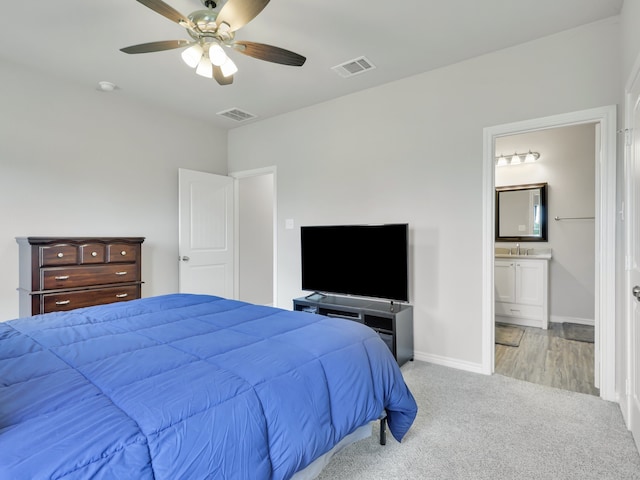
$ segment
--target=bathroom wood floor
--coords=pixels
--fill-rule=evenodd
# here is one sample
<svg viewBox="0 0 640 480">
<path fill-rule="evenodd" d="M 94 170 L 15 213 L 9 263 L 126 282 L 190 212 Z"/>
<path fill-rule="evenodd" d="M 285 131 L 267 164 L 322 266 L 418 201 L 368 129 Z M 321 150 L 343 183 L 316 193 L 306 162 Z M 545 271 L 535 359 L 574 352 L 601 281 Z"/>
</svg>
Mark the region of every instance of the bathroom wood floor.
<svg viewBox="0 0 640 480">
<path fill-rule="evenodd" d="M 562 324 L 550 323 L 548 330 L 531 327 L 522 327 L 525 331 L 518 347 L 512 347 L 495 344 L 495 373 L 530 382 L 598 396 L 600 391 L 594 385 L 594 344 L 564 339 L 562 335 Z"/>
</svg>

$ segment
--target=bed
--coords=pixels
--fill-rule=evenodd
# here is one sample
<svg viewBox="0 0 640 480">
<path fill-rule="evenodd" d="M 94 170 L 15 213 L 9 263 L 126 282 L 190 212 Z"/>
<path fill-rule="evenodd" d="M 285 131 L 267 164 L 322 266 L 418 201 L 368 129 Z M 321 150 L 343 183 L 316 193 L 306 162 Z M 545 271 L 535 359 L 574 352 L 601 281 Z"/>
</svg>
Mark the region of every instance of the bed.
<svg viewBox="0 0 640 480">
<path fill-rule="evenodd" d="M 273 308 L 207 295 L 171 294 L 125 302 L 47 314 L 0 323 L 0 478 L 119 479 L 288 479 L 318 465 L 325 456 L 385 413 L 389 431 L 400 442 L 413 423 L 418 408 L 389 349 L 374 331 L 356 322 Z"/>
</svg>

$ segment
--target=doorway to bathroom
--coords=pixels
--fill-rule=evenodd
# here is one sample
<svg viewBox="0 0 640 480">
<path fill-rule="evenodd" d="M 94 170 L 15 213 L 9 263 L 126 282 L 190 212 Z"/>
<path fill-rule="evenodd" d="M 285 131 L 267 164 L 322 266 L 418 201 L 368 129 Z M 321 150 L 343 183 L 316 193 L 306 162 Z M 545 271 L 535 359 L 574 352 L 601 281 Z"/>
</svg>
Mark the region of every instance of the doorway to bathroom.
<svg viewBox="0 0 640 480">
<path fill-rule="evenodd" d="M 594 190 L 592 227 L 588 227 L 586 220 L 582 228 L 592 228 L 592 255 L 594 260 L 592 289 L 593 301 L 588 300 L 588 287 L 582 286 L 568 291 L 569 302 L 576 302 L 581 299 L 593 307 L 594 340 L 592 361 L 594 384 L 602 398 L 612 401 L 615 397 L 615 345 L 614 330 L 615 296 L 613 287 L 615 283 L 615 200 L 616 123 L 615 106 L 605 107 L 486 128 L 484 132 L 484 197 L 483 219 L 484 225 L 483 254 L 483 369 L 488 373 L 496 372 L 494 265 L 496 248 L 495 237 L 495 216 L 496 158 L 501 154 L 512 156 L 520 151 L 504 152 L 498 151 L 501 139 L 527 134 L 535 135 L 564 127 L 590 126 L 594 132 L 592 163 Z M 588 319 L 589 312 L 561 309 L 564 299 L 549 297 L 552 323 L 564 323 L 567 319 L 576 321 Z M 554 218 L 591 216 L 573 212 L 578 210 L 549 212 L 548 223 L 555 231 L 549 231 L 549 242 L 555 242 L 560 232 L 578 226 Z M 583 202 L 566 203 L 565 208 L 583 207 Z M 558 253 L 561 258 L 568 258 L 562 247 Z M 562 274 L 570 276 L 561 270 L 555 272 L 563 282 Z M 549 196 L 553 198 L 554 188 L 549 187 Z M 550 291 L 555 288 L 550 281 Z M 555 191 L 556 198 L 561 192 Z"/>
<path fill-rule="evenodd" d="M 497 197 L 495 250 L 509 255 L 496 255 L 494 278 L 496 297 L 495 372 L 523 380 L 587 394 L 600 395 L 595 383 L 595 327 L 595 195 L 596 123 L 584 123 L 499 137 L 495 139 L 496 164 L 494 177 Z"/>
</svg>

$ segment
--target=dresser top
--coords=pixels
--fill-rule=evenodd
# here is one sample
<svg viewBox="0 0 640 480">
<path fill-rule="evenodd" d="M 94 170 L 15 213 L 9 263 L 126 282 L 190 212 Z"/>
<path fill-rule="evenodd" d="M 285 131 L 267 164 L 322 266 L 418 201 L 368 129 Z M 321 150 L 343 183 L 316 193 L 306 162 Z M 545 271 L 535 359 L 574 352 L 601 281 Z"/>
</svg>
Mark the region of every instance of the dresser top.
<svg viewBox="0 0 640 480">
<path fill-rule="evenodd" d="M 20 244 L 41 245 L 67 243 L 75 244 L 94 243 L 116 243 L 120 242 L 125 243 L 142 243 L 145 239 L 145 237 L 65 237 L 35 236 L 33 237 L 16 237 L 16 241 Z"/>
</svg>

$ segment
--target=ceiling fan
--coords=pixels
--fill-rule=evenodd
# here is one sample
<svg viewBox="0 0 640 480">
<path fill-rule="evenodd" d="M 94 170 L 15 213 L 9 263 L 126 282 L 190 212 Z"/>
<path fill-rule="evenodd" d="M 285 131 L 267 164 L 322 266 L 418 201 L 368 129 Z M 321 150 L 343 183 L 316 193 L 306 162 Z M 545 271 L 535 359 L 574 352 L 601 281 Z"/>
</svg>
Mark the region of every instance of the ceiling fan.
<svg viewBox="0 0 640 480">
<path fill-rule="evenodd" d="M 256 17 L 266 6 L 270 0 L 227 0 L 219 10 L 215 0 L 200 0 L 207 9 L 195 11 L 186 17 L 161 0 L 136 0 L 142 4 L 185 28 L 192 40 L 166 40 L 135 45 L 119 49 L 125 53 L 132 54 L 147 53 L 187 47 L 182 53 L 183 60 L 191 67 L 196 69 L 196 73 L 204 77 L 213 78 L 221 85 L 230 85 L 233 81 L 233 76 L 237 71 L 236 65 L 227 55 L 223 48 L 228 48 L 257 59 L 290 66 L 302 66 L 307 59 L 296 53 L 277 47 L 260 43 L 245 41 L 235 41 L 235 32 Z"/>
</svg>

